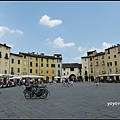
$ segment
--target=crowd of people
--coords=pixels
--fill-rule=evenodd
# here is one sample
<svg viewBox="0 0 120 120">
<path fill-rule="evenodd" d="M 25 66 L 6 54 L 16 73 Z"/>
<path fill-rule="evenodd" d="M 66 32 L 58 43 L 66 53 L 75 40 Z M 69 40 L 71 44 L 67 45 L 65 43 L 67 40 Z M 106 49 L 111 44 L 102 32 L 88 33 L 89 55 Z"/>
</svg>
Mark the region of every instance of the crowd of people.
<svg viewBox="0 0 120 120">
<path fill-rule="evenodd" d="M 74 78 L 70 79 L 68 78 L 64 78 L 62 81 L 63 85 L 69 87 L 70 85 L 73 86 L 73 84 L 75 81 L 75 79 Z"/>
</svg>

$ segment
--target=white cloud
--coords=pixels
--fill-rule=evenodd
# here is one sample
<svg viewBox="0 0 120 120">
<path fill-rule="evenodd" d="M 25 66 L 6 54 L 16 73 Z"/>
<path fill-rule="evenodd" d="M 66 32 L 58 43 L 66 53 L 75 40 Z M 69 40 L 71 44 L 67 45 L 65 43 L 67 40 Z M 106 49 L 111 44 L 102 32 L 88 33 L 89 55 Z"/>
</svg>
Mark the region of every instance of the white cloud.
<svg viewBox="0 0 120 120">
<path fill-rule="evenodd" d="M 78 51 L 81 52 L 87 48 L 78 47 Z"/>
<path fill-rule="evenodd" d="M 11 44 L 7 44 L 5 45 L 11 47 L 11 48 L 15 45 Z M 5 44 L 6 43 L 1 42 L 1 44 Z"/>
<path fill-rule="evenodd" d="M 71 47 L 75 45 L 75 43 L 74 42 L 64 43 L 64 40 L 61 38 L 59 37 L 57 38 L 51 43 L 54 44 L 54 48 L 58 48 L 67 47 Z"/>
<path fill-rule="evenodd" d="M 80 60 L 81 62 L 81 57 L 77 57 L 73 58 L 73 60 Z"/>
<path fill-rule="evenodd" d="M 44 16 L 43 15 L 41 19 L 40 19 L 38 24 L 40 24 L 45 25 L 50 27 L 54 27 L 58 25 L 62 24 L 62 20 L 51 20 L 51 18 L 49 16 L 45 15 Z"/>
<path fill-rule="evenodd" d="M 110 43 L 103 42 L 102 47 L 102 49 L 104 49 L 108 48 L 112 46 Z"/>
<path fill-rule="evenodd" d="M 18 30 L 12 30 L 5 26 L 0 26 L 0 38 L 4 36 L 5 36 L 5 35 L 7 32 L 12 34 L 15 33 L 20 34 L 24 34 L 22 31 L 17 29 Z"/>
<path fill-rule="evenodd" d="M 93 47 L 87 51 L 91 51 L 96 50 L 98 52 L 104 52 L 106 48 L 108 48 L 112 46 L 110 43 L 104 42 L 103 41 L 102 46 L 101 48 L 97 48 Z"/>
<path fill-rule="evenodd" d="M 87 56 L 87 52 L 89 51 L 93 51 L 96 50 L 98 52 L 96 53 L 102 52 L 106 51 L 104 50 L 112 46 L 110 43 L 104 42 L 103 41 L 101 48 L 97 48 L 93 47 L 87 50 L 82 56 Z"/>
</svg>

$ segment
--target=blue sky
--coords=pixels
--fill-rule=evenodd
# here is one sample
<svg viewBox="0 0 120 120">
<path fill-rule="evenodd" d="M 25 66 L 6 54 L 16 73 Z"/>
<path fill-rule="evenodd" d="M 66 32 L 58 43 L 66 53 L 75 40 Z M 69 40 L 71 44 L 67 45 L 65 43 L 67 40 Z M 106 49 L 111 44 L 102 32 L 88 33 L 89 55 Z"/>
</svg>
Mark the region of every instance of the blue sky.
<svg viewBox="0 0 120 120">
<path fill-rule="evenodd" d="M 5 43 L 13 48 L 11 48 L 11 53 L 28 52 L 43 53 L 46 55 L 62 54 L 63 59 L 63 63 L 81 63 L 81 57 L 86 56 L 87 51 L 94 50 L 98 52 L 104 51 L 104 49 L 109 47 L 113 45 L 117 45 L 120 40 L 120 2 L 79 2 L 81 1 L 73 2 L 75 1 L 53 2 L 54 1 L 48 2 L 43 1 L 41 2 L 28 1 L 26 2 L 0 2 L 0 43 Z"/>
</svg>

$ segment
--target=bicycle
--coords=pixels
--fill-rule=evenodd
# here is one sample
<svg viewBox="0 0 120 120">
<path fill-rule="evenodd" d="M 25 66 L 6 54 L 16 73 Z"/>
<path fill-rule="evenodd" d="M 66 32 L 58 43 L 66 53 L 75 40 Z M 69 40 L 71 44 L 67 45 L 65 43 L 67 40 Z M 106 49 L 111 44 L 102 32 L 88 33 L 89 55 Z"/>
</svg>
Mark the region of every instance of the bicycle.
<svg viewBox="0 0 120 120">
<path fill-rule="evenodd" d="M 30 98 L 28 99 L 32 98 L 36 97 L 34 98 L 40 97 L 42 99 L 48 99 L 50 96 L 50 92 L 48 91 L 48 87 L 45 85 L 40 86 L 36 85 L 32 85 L 30 86 L 26 86 L 26 87 L 23 92 L 26 99 Z"/>
</svg>

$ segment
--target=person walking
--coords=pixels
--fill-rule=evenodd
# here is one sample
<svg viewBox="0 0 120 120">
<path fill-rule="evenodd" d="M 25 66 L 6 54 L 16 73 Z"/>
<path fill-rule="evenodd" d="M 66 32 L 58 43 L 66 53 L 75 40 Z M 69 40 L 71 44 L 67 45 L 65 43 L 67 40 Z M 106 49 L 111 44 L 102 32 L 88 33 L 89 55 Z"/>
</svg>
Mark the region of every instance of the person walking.
<svg viewBox="0 0 120 120">
<path fill-rule="evenodd" d="M 96 86 L 99 86 L 99 78 L 96 78 Z"/>
<path fill-rule="evenodd" d="M 71 79 L 70 84 L 73 86 L 74 79 Z"/>
<path fill-rule="evenodd" d="M 69 83 L 68 78 L 66 78 L 65 81 L 65 86 L 68 86 L 69 87 L 68 83 L 69 85 L 68 81 Z"/>
</svg>

